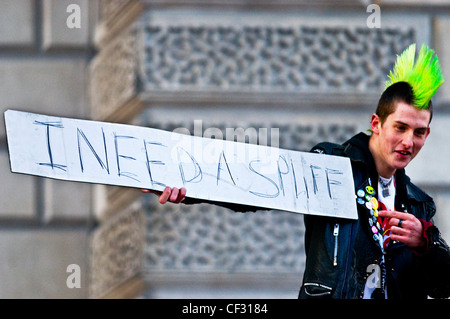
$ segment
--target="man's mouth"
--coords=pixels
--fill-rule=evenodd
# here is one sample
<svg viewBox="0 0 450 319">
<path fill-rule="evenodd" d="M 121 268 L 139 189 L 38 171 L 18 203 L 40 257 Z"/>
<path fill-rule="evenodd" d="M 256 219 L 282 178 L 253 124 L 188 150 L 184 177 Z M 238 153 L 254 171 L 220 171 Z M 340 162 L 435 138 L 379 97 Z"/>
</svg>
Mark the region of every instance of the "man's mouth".
<svg viewBox="0 0 450 319">
<path fill-rule="evenodd" d="M 398 153 L 402 155 L 403 156 L 407 156 L 411 155 L 411 152 L 407 151 L 395 151 Z"/>
</svg>

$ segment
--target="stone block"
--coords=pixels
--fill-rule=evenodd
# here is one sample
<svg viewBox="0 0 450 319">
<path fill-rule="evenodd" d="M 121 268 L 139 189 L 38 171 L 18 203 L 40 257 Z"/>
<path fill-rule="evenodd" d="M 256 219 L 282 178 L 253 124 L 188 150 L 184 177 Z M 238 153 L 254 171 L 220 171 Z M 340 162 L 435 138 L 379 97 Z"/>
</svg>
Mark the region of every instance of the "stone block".
<svg viewBox="0 0 450 319">
<path fill-rule="evenodd" d="M 35 200 L 35 178 L 31 176 L 11 173 L 10 169 L 8 152 L 5 147 L 0 147 L 0 178 L 2 185 L 2 190 L 0 193 L 0 218 L 16 218 L 20 219 L 27 218 L 34 218 L 34 210 L 36 205 Z"/>
<path fill-rule="evenodd" d="M 10 47 L 19 46 L 19 47 L 30 46 L 34 45 L 34 23 L 35 1 L 31 0 L 2 0 L 0 4 L 0 46 Z"/>
<path fill-rule="evenodd" d="M 1 113 L 8 109 L 13 109 L 58 116 L 73 117 L 83 118 L 87 112 L 86 111 L 87 100 L 85 92 L 85 70 L 86 62 L 81 59 L 58 59 L 54 60 L 44 59 L 26 59 L 22 60 L 10 59 L 0 60 L 0 99 L 1 103 L 0 108 Z M 0 116 L 0 137 L 5 136 L 4 121 L 3 116 Z"/>
<path fill-rule="evenodd" d="M 59 48 L 82 48 L 87 46 L 89 42 L 89 0 L 44 0 L 43 5 L 43 23 L 42 27 L 43 43 L 44 50 Z"/>
<path fill-rule="evenodd" d="M 435 18 L 434 25 L 434 39 L 435 49 L 439 57 L 439 59 L 443 72 L 444 78 L 448 80 L 450 77 L 450 46 L 448 43 L 448 32 L 450 29 L 450 15 L 439 15 Z M 440 101 L 447 109 L 450 108 L 450 86 L 447 81 L 440 87 L 436 96 L 437 101 Z"/>
<path fill-rule="evenodd" d="M 1 285 L 0 298 L 12 298 L 16 299 L 29 298 L 86 298 L 88 289 L 87 246 L 88 232 L 84 229 L 73 230 L 63 229 L 44 230 L 38 229 L 16 229 L 12 230 L 1 230 L 0 235 L 0 254 L 2 258 L 2 266 L 0 270 L 0 279 Z M 68 265 L 79 265 L 79 271 L 68 269 Z M 76 282 L 79 278 L 80 288 L 72 287 Z M 77 272 L 81 276 L 75 279 Z"/>
<path fill-rule="evenodd" d="M 44 195 L 45 201 L 44 220 L 48 222 L 65 220 L 66 221 L 70 220 L 87 221 L 91 215 L 91 184 L 56 180 L 50 179 L 44 179 L 45 190 Z"/>
</svg>

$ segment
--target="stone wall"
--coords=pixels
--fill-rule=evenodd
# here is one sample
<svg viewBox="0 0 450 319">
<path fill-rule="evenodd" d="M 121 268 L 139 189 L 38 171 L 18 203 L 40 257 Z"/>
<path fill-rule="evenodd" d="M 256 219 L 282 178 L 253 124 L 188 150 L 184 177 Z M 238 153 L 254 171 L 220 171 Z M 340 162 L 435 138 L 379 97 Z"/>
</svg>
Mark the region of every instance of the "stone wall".
<svg viewBox="0 0 450 319">
<path fill-rule="evenodd" d="M 305 151 L 319 141 L 341 142 L 355 133 L 366 129 L 388 72 L 395 58 L 410 42 L 427 43 L 437 50 L 447 79 L 450 62 L 450 47 L 446 41 L 450 23 L 450 1 L 376 1 L 381 9 L 381 28 L 368 28 L 368 1 L 316 1 L 294 0 L 267 1 L 263 0 L 97 0 L 1 0 L 0 5 L 0 99 L 2 112 L 8 108 L 54 115 L 134 124 L 172 130 L 182 128 L 194 135 L 208 136 L 210 127 L 219 130 L 225 138 L 229 128 L 236 134 L 228 138 Z M 278 210 L 243 214 L 215 205 L 159 205 L 154 197 L 135 189 L 58 181 L 10 173 L 4 127 L 1 118 L 0 133 L 0 178 L 5 186 L 0 193 L 0 255 L 5 266 L 0 269 L 0 298 L 154 298 L 239 297 L 296 298 L 304 267 L 303 216 Z M 450 171 L 446 162 L 450 155 L 447 147 L 450 103 L 450 87 L 445 83 L 434 100 L 436 110 L 432 124 L 432 133 L 423 151 L 408 169 L 409 175 L 435 198 L 438 206 L 437 222 L 446 239 L 450 239 Z M 68 6 L 79 4 L 82 26 L 72 29 L 67 26 Z M 81 268 L 81 288 L 68 288 L 68 266 L 76 264 Z M 263 132 L 255 140 L 252 132 Z"/>
<path fill-rule="evenodd" d="M 0 270 L 0 298 L 86 298 L 88 294 L 88 258 L 90 231 L 93 223 L 91 204 L 92 200 L 91 186 L 79 183 L 70 183 L 10 173 L 3 116 L 0 118 L 0 178 L 2 185 L 0 195 L 0 255 L 2 266 Z M 2 114 L 7 108 L 53 115 L 84 118 L 89 116 L 86 68 L 93 53 L 92 38 L 96 15 L 96 1 L 80 0 L 61 1 L 57 0 L 1 0 L 0 5 L 0 107 Z M 81 18 L 81 28 L 70 29 L 65 23 L 69 15 L 66 8 L 71 4 L 79 4 Z M 66 281 L 71 273 L 69 265 L 79 265 L 80 288 L 69 288 Z"/>
<path fill-rule="evenodd" d="M 241 128 L 245 135 L 253 129 L 277 129 L 276 142 L 281 147 L 305 151 L 321 140 L 341 142 L 353 134 L 368 128 L 370 118 L 396 55 L 412 42 L 435 45 L 444 67 L 450 50 L 444 43 L 449 11 L 448 3 L 443 2 L 420 6 L 416 3 L 382 2 L 381 28 L 369 28 L 367 24 L 367 2 L 342 2 L 336 9 L 331 1 L 308 2 L 304 1 L 219 1 L 147 1 L 102 1 L 98 38 L 99 52 L 90 65 L 92 116 L 96 119 L 123 122 L 171 130 L 181 128 L 199 136 L 206 136 L 208 128 L 219 129 L 225 137 L 227 128 Z M 108 296 L 119 296 L 122 290 L 128 293 L 135 287 L 142 289 L 137 294 L 145 298 L 178 297 L 296 297 L 304 267 L 303 220 L 301 215 L 276 211 L 239 214 L 215 205 L 159 205 L 153 197 L 120 188 L 99 186 L 97 215 L 102 221 L 100 228 L 105 237 L 116 228 L 109 230 L 108 219 L 130 212 L 129 207 L 140 210 L 146 221 L 143 253 L 121 267 L 134 269 L 129 286 L 122 279 L 109 281 Z M 435 159 L 433 149 L 444 143 L 449 97 L 444 87 L 436 98 L 436 108 L 442 112 L 433 119 L 435 134 L 409 173 L 417 183 L 435 196 L 440 209 L 438 220 L 444 233 L 449 233 L 446 215 L 449 174 L 443 159 Z M 96 270 L 100 279 L 111 259 Z M 439 167 L 425 164 L 432 158 L 439 163 Z M 101 281 L 92 283 L 93 287 L 100 285 Z"/>
</svg>

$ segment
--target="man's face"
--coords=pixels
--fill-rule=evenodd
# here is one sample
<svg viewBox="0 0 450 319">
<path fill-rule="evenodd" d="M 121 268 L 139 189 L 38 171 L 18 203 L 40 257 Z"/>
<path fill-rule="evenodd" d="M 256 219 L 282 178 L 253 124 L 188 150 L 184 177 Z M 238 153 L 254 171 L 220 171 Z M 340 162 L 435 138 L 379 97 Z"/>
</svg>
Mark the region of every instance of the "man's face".
<svg viewBox="0 0 450 319">
<path fill-rule="evenodd" d="M 419 152 L 423 146 L 430 131 L 429 126 L 430 116 L 430 112 L 426 110 L 420 110 L 403 102 L 397 102 L 395 112 L 389 115 L 382 125 L 379 118 L 376 114 L 372 115 L 371 126 L 373 134 L 370 148 L 376 164 L 378 172 L 381 176 L 388 178 L 394 174 L 396 169 L 401 169 L 406 167 L 409 163 Z"/>
</svg>

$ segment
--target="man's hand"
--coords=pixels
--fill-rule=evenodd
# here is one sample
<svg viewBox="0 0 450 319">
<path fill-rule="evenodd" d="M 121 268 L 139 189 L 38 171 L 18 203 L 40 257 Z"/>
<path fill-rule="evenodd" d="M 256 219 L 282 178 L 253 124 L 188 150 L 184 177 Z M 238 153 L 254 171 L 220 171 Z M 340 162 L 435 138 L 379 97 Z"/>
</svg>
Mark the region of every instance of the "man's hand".
<svg viewBox="0 0 450 319">
<path fill-rule="evenodd" d="M 389 225 L 391 226 L 391 231 L 390 238 L 397 241 L 401 242 L 412 248 L 418 248 L 426 246 L 426 240 L 423 236 L 423 227 L 421 222 L 412 214 L 395 211 L 379 211 L 379 216 L 383 217 L 388 218 Z"/>
<path fill-rule="evenodd" d="M 156 191 L 147 189 L 142 189 L 143 194 L 144 193 L 152 193 L 157 195 L 161 204 L 164 204 L 169 201 L 169 202 L 176 203 L 180 203 L 185 199 L 186 193 L 186 189 L 183 187 L 179 189 L 175 187 L 174 188 L 166 187 L 163 192 Z"/>
</svg>

